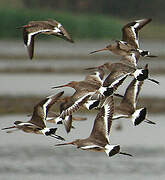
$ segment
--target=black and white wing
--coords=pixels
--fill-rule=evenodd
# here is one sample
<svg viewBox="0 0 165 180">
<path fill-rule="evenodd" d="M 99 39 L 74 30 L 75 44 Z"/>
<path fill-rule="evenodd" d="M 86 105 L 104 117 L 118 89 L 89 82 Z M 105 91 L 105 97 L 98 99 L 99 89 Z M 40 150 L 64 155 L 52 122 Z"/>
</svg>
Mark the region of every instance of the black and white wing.
<svg viewBox="0 0 165 180">
<path fill-rule="evenodd" d="M 127 24 L 122 28 L 122 40 L 127 42 L 136 48 L 140 48 L 139 47 L 138 32 L 141 28 L 150 22 L 151 22 L 152 19 L 148 18 L 150 19 L 143 19 L 134 21 Z"/>
<path fill-rule="evenodd" d="M 101 142 L 105 142 L 105 144 L 109 143 L 109 139 L 110 131 L 112 123 L 112 119 L 114 111 L 114 105 L 113 96 L 109 96 L 105 101 L 102 107 L 98 113 L 95 119 L 93 128 L 91 133 L 90 138 L 92 138 Z"/>
<path fill-rule="evenodd" d="M 140 92 L 141 88 L 143 84 L 143 81 L 139 81 L 134 78 L 128 86 L 126 90 L 123 98 L 120 105 L 124 107 L 129 106 L 131 110 L 132 108 L 133 112 L 136 108 L 136 107 L 138 96 Z"/>
<path fill-rule="evenodd" d="M 51 96 L 48 97 L 39 102 L 34 108 L 34 110 L 30 121 L 27 121 L 33 124 L 42 128 L 45 128 L 46 126 L 46 122 L 47 114 L 51 106 L 63 95 L 64 91 L 61 92 L 55 95 Z"/>
</svg>

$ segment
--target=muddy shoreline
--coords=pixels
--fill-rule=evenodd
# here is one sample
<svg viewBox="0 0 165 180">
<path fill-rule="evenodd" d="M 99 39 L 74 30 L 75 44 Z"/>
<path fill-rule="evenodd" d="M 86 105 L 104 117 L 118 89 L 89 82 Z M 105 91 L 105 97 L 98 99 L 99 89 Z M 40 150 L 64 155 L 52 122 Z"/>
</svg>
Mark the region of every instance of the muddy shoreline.
<svg viewBox="0 0 165 180">
<path fill-rule="evenodd" d="M 0 113 L 1 115 L 10 114 L 28 114 L 32 112 L 33 110 L 33 106 L 44 97 L 42 96 L 0 96 Z M 142 97 L 144 98 L 140 98 L 138 102 L 138 107 L 147 107 L 149 113 L 153 113 L 156 114 L 160 113 L 163 114 L 165 113 L 164 106 L 165 98 L 160 98 Z M 56 104 L 52 109 L 54 111 L 59 111 L 58 106 L 60 104 Z M 91 113 L 94 111 L 89 111 L 83 110 L 79 112 L 87 112 Z M 119 101 L 118 97 L 116 100 L 117 104 Z"/>
<path fill-rule="evenodd" d="M 18 73 L 16 74 L 21 73 L 21 74 L 26 73 L 42 73 L 51 74 L 56 73 L 61 74 L 61 72 L 64 74 L 71 73 L 75 74 L 79 73 L 80 74 L 84 74 L 86 72 L 84 68 L 59 68 L 61 69 L 52 67 L 38 68 L 33 68 L 29 67 L 31 68 L 8 68 L 0 69 L 0 73 L 6 73 L 11 74 Z M 150 72 L 154 75 L 164 75 L 165 73 L 165 67 L 163 67 L 158 69 L 150 68 Z"/>
<path fill-rule="evenodd" d="M 89 55 L 89 52 L 104 47 L 111 42 L 109 40 L 97 41 L 79 41 L 74 44 L 68 44 L 62 41 L 55 42 L 53 41 L 44 41 L 38 40 L 35 46 L 35 54 L 33 60 L 29 60 L 26 48 L 24 48 L 22 39 L 19 41 L 0 41 L 0 69 L 1 79 L 0 110 L 0 114 L 16 114 L 32 112 L 34 105 L 44 97 L 41 94 L 46 92 L 51 93 L 49 90 L 51 86 L 55 84 L 54 81 L 58 84 L 63 84 L 63 81 L 78 80 L 84 78 L 85 72 L 86 74 L 85 68 L 100 65 L 106 62 L 111 61 L 115 62 L 121 58 L 114 56 L 109 52 L 101 53 L 97 53 L 93 55 Z M 141 41 L 142 49 L 147 49 L 159 57 L 155 58 L 142 58 L 139 62 L 140 66 L 144 67 L 144 65 L 148 62 L 151 78 L 156 75 L 164 75 L 159 79 L 161 80 L 159 88 L 146 84 L 145 92 L 150 96 L 140 98 L 138 105 L 147 107 L 149 112 L 154 113 L 165 113 L 164 108 L 165 97 L 163 87 L 164 85 L 165 65 L 164 61 L 165 55 L 164 51 L 165 45 L 162 40 L 145 40 Z M 32 88 L 36 84 L 43 88 L 38 90 Z M 153 95 L 160 95 L 157 97 L 153 97 Z M 151 86 L 151 90 L 147 88 Z"/>
</svg>

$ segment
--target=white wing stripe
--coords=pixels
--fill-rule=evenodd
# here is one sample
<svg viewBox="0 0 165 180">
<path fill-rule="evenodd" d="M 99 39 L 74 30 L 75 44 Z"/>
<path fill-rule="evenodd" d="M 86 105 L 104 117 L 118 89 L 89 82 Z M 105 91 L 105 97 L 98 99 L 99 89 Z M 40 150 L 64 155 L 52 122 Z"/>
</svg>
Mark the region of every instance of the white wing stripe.
<svg viewBox="0 0 165 180">
<path fill-rule="evenodd" d="M 139 47 L 139 43 L 137 37 L 135 30 L 136 26 L 132 26 L 131 29 L 134 35 L 135 41 L 138 47 Z M 136 24 L 135 23 L 135 25 L 136 25 Z M 138 26 L 137 25 L 137 27 L 138 27 Z"/>
<path fill-rule="evenodd" d="M 127 119 L 128 115 L 118 114 L 114 114 L 112 120 L 114 120 L 126 117 Z"/>
<path fill-rule="evenodd" d="M 140 23 L 139 22 L 141 21 L 136 21 L 136 24 L 132 27 L 136 28 L 139 27 Z"/>
<path fill-rule="evenodd" d="M 26 122 L 22 122 L 24 123 L 20 123 L 17 125 L 15 126 L 26 126 L 27 125 L 28 127 L 28 125 L 33 126 L 34 126 L 34 124 Z"/>
<path fill-rule="evenodd" d="M 62 31 L 59 29 L 59 28 L 55 27 L 53 31 L 53 32 L 58 33 Z"/>
<path fill-rule="evenodd" d="M 29 46 L 30 45 L 32 36 L 43 32 L 49 32 L 51 30 L 47 29 L 43 29 L 43 30 L 36 31 L 32 33 L 29 33 L 28 36 L 27 46 Z"/>
<path fill-rule="evenodd" d="M 112 87 L 118 83 L 121 81 L 119 80 L 121 80 L 125 77 L 129 75 L 131 73 L 128 73 L 124 75 L 113 82 L 110 86 L 111 87 Z"/>
<path fill-rule="evenodd" d="M 138 87 L 140 82 L 137 80 L 136 79 L 134 90 L 134 98 L 133 96 L 134 100 L 134 104 L 133 105 L 135 110 L 136 108 L 136 102 L 138 90 Z"/>
<path fill-rule="evenodd" d="M 110 107 L 107 103 L 106 105 L 104 105 L 105 114 L 104 115 L 104 120 L 106 133 L 106 137 L 109 143 L 109 133 L 108 124 L 108 120 L 110 113 Z"/>
<path fill-rule="evenodd" d="M 47 112 L 47 107 L 50 103 L 52 101 L 51 97 L 50 100 L 49 98 L 43 106 L 44 118 L 44 122 L 46 120 Z"/>
<path fill-rule="evenodd" d="M 131 53 L 131 58 L 130 56 L 131 60 L 131 62 L 132 60 L 135 67 L 137 66 L 137 61 L 135 53 Z"/>
<path fill-rule="evenodd" d="M 86 149 L 99 148 L 103 148 L 101 146 L 95 145 L 87 145 L 89 146 L 80 147 L 80 148 L 85 150 Z"/>
<path fill-rule="evenodd" d="M 71 106 L 62 112 L 60 116 L 61 117 L 65 116 L 66 112 L 68 115 L 68 112 L 70 116 L 72 113 L 69 113 L 70 111 L 75 109 L 76 108 L 77 108 L 76 111 L 78 108 L 79 103 L 83 101 L 86 97 L 93 94 L 93 92 L 91 93 L 89 93 L 85 95 L 79 99 Z"/>
</svg>

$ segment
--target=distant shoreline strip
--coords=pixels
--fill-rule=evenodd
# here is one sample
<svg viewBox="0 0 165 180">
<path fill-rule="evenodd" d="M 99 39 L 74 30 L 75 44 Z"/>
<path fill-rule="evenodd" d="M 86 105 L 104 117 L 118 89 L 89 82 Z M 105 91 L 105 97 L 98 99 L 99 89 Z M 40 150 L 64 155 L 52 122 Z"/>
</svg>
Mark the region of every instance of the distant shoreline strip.
<svg viewBox="0 0 165 180">
<path fill-rule="evenodd" d="M 33 111 L 32 107 L 33 109 L 34 104 L 44 97 L 42 96 L 20 96 L 10 96 L 6 95 L 4 96 L 0 96 L 0 115 L 13 114 L 28 114 L 32 112 Z M 164 106 L 165 98 L 151 97 L 142 97 L 144 98 L 140 98 L 138 104 L 139 107 L 143 107 L 141 106 L 147 107 L 149 115 L 151 113 L 156 114 L 160 113 L 161 114 L 165 114 Z M 56 106 L 52 107 L 52 110 L 55 111 L 59 111 L 58 107 L 58 103 Z M 83 110 L 82 113 L 87 111 Z M 117 97 L 117 101 L 119 100 Z M 93 112 L 92 110 L 91 113 Z"/>
</svg>

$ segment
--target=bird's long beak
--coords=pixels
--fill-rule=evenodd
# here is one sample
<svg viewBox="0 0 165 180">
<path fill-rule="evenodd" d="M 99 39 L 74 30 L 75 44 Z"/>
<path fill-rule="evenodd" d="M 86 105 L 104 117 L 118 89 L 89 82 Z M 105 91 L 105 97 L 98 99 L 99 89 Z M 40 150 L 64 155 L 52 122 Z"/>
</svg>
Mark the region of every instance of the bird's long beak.
<svg viewBox="0 0 165 180">
<path fill-rule="evenodd" d="M 105 48 L 94 51 L 93 51 L 88 54 L 91 54 L 102 51 L 108 50 L 108 48 L 106 46 Z"/>
<path fill-rule="evenodd" d="M 101 65 L 99 66 L 87 68 L 84 69 L 86 70 L 98 70 L 104 68 L 104 65 Z"/>
<path fill-rule="evenodd" d="M 15 126 L 10 126 L 12 127 L 3 128 L 0 130 L 5 130 L 9 129 L 16 128 Z"/>
<path fill-rule="evenodd" d="M 16 29 L 27 28 L 35 27 L 37 25 L 22 25 L 24 26 L 16 27 Z"/>
<path fill-rule="evenodd" d="M 159 56 L 153 55 L 147 55 L 146 57 L 154 58 Z"/>
<path fill-rule="evenodd" d="M 128 153 L 123 152 L 119 152 L 119 154 L 126 155 L 132 157 L 134 156 Z"/>
<path fill-rule="evenodd" d="M 68 84 L 64 84 L 66 85 L 55 86 L 50 89 L 52 89 L 65 87 L 68 87 Z"/>
<path fill-rule="evenodd" d="M 77 121 L 82 121 L 87 120 L 87 118 L 81 117 L 72 117 L 72 120 Z"/>
<path fill-rule="evenodd" d="M 97 67 L 91 67 L 89 68 L 85 68 L 85 70 L 95 70 L 99 68 Z"/>
<path fill-rule="evenodd" d="M 70 143 L 65 143 L 57 144 L 54 146 L 60 146 L 73 144 L 73 142 L 68 142 Z"/>
</svg>

